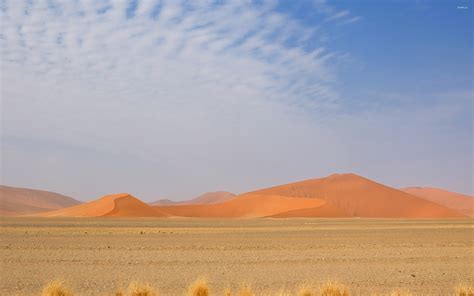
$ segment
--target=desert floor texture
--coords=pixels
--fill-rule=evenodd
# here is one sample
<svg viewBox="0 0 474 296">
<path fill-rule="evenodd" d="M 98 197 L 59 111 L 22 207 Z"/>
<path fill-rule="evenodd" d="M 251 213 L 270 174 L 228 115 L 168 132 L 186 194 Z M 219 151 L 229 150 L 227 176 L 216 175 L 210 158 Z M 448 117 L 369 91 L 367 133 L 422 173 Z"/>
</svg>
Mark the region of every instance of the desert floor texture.
<svg viewBox="0 0 474 296">
<path fill-rule="evenodd" d="M 354 295 L 369 295 L 373 293 L 387 293 L 395 287 L 404 287 L 420 295 L 449 295 L 458 283 L 472 284 L 474 277 L 474 225 L 472 219 L 450 220 L 352 219 L 142 219 L 120 219 L 104 218 L 86 219 L 4 218 L 0 220 L 1 295 L 37 295 L 45 283 L 54 279 L 64 279 L 78 295 L 107 295 L 135 280 L 152 283 L 164 295 L 184 295 L 189 284 L 198 278 L 206 278 L 213 293 L 220 294 L 227 287 L 237 289 L 243 284 L 249 284 L 257 294 L 273 294 L 283 289 L 292 290 L 304 283 L 317 284 L 332 278 L 347 284 Z"/>
</svg>

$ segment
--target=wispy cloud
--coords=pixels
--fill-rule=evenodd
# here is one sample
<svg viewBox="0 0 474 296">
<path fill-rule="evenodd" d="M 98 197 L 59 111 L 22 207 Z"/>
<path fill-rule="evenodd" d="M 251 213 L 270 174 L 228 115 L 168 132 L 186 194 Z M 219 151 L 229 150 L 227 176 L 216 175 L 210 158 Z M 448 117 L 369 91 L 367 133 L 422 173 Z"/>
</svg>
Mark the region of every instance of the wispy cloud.
<svg viewBox="0 0 474 296">
<path fill-rule="evenodd" d="M 331 5 L 325 0 L 313 0 L 313 3 L 316 9 L 325 15 L 326 15 L 325 20 L 327 22 L 333 22 L 342 24 L 346 24 L 356 22 L 361 20 L 362 18 L 359 16 L 352 14 L 349 10 L 345 9 L 342 10 L 338 9 Z"/>
<path fill-rule="evenodd" d="M 2 56 L 7 70 L 26 72 L 56 81 L 69 79 L 89 85 L 97 82 L 97 77 L 103 77 L 100 82 L 102 86 L 112 80 L 111 88 L 116 88 L 117 82 L 122 80 L 121 86 L 140 97 L 145 89 L 175 92 L 173 84 L 200 86 L 211 84 L 217 87 L 231 86 L 245 88 L 247 92 L 259 92 L 261 98 L 291 102 L 308 101 L 322 105 L 335 102 L 338 98 L 329 85 L 333 77 L 326 65 L 331 56 L 323 47 L 303 50 L 304 36 L 313 33 L 311 28 L 304 27 L 288 16 L 275 12 L 272 4 L 262 5 L 234 2 L 215 3 L 206 1 L 186 2 L 141 0 L 143 1 L 26 1 L 21 6 L 17 0 L 3 3 Z"/>
<path fill-rule="evenodd" d="M 131 157 L 159 162 L 161 179 L 170 181 L 166 176 L 182 170 L 186 163 L 192 166 L 204 166 L 209 144 L 215 147 L 211 153 L 224 159 L 228 153 L 248 153 L 245 146 L 233 147 L 232 138 L 262 144 L 267 141 L 277 143 L 280 134 L 269 130 L 290 130 L 305 125 L 298 116 L 312 117 L 316 121 L 321 121 L 339 105 L 339 95 L 333 86 L 337 79 L 330 65 L 335 56 L 320 44 L 308 45 L 310 36 L 318 33 L 314 27 L 305 26 L 291 16 L 277 11 L 275 1 L 252 2 L 240 1 L 157 1 L 153 0 L 129 1 L 34 1 L 3 1 L 1 10 L 2 102 L 4 107 L 2 132 L 4 136 L 45 141 L 59 145 L 87 146 L 101 153 L 118 149 Z M 268 168 L 275 160 L 279 149 L 287 149 L 284 144 L 268 159 Z M 225 167 L 231 159 L 227 159 L 214 166 Z"/>
</svg>

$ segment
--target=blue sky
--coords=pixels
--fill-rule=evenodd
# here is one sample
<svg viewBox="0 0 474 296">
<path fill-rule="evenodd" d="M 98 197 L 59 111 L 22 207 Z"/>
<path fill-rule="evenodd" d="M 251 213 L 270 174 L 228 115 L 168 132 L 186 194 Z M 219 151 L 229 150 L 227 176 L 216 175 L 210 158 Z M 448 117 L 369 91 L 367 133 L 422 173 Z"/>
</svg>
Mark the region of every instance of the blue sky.
<svg viewBox="0 0 474 296">
<path fill-rule="evenodd" d="M 432 186 L 473 194 L 472 157 L 473 38 L 471 1 L 276 1 L 170 1 L 148 0 L 126 1 L 10 1 L 1 2 L 1 38 L 2 184 L 51 190 L 86 200 L 108 193 L 129 192 L 148 201 L 160 198 L 186 199 L 206 191 L 227 190 L 239 193 L 263 187 L 340 172 L 354 172 L 392 186 Z"/>
</svg>

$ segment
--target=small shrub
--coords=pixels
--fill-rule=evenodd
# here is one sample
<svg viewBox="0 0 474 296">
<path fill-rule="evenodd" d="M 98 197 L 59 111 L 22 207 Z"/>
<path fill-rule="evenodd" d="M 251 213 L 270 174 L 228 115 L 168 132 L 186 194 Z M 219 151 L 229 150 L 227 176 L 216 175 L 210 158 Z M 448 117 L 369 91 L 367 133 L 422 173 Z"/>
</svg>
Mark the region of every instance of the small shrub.
<svg viewBox="0 0 474 296">
<path fill-rule="evenodd" d="M 474 287 L 470 286 L 463 285 L 459 285 L 455 288 L 455 292 L 454 295 L 457 296 L 473 296 L 474 294 Z"/>
<path fill-rule="evenodd" d="M 243 285 L 240 290 L 239 292 L 239 296 L 254 296 L 253 292 L 252 291 L 250 286 L 248 285 Z"/>
<path fill-rule="evenodd" d="M 232 294 L 231 289 L 230 288 L 226 288 L 224 291 L 224 296 L 231 296 Z"/>
<path fill-rule="evenodd" d="M 132 282 L 129 286 L 127 291 L 128 296 L 158 296 L 159 294 L 152 286 L 146 283 Z"/>
<path fill-rule="evenodd" d="M 348 296 L 350 295 L 348 290 L 343 284 L 336 282 L 330 281 L 320 286 L 319 293 L 320 296 Z"/>
<path fill-rule="evenodd" d="M 312 288 L 308 285 L 301 285 L 298 292 L 298 296 L 313 296 Z"/>
<path fill-rule="evenodd" d="M 73 292 L 67 287 L 66 286 L 63 281 L 56 280 L 49 283 L 44 287 L 42 291 L 41 296 L 72 296 Z"/>
<path fill-rule="evenodd" d="M 206 281 L 202 279 L 198 279 L 190 286 L 188 292 L 188 296 L 209 296 L 209 289 Z"/>
</svg>

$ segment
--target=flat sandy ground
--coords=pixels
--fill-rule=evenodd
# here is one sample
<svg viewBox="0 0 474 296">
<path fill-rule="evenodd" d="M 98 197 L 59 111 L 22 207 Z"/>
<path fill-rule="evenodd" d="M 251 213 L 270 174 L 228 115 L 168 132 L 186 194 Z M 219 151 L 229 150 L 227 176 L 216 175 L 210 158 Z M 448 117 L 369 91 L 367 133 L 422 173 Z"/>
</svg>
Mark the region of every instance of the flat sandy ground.
<svg viewBox="0 0 474 296">
<path fill-rule="evenodd" d="M 158 287 L 162 295 L 185 295 L 187 285 L 199 277 L 206 277 L 214 293 L 221 294 L 225 287 L 237 288 L 243 283 L 251 284 L 255 291 L 261 294 L 273 294 L 282 288 L 290 290 L 305 282 L 317 284 L 329 279 L 336 279 L 348 285 L 355 296 L 373 293 L 385 293 L 396 287 L 405 287 L 421 295 L 450 295 L 454 286 L 460 282 L 473 284 L 474 280 L 474 220 L 431 221 L 348 219 L 256 219 L 249 220 L 159 219 L 74 219 L 0 218 L 1 295 L 37 295 L 44 283 L 57 278 L 66 280 L 79 295 L 107 295 L 134 280 L 147 281 Z"/>
</svg>

